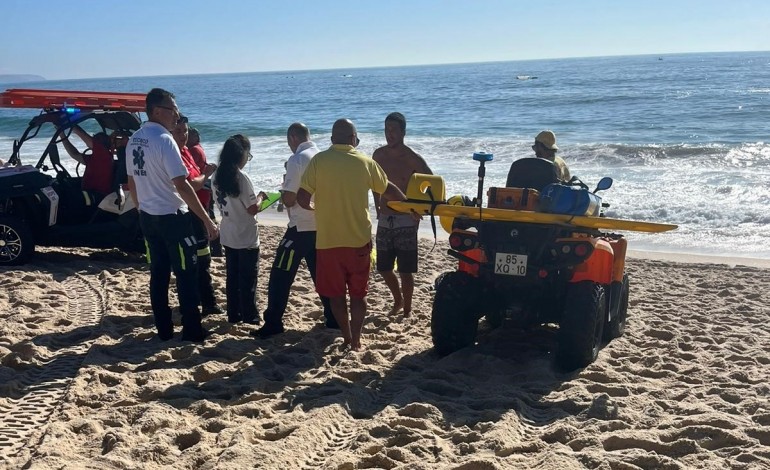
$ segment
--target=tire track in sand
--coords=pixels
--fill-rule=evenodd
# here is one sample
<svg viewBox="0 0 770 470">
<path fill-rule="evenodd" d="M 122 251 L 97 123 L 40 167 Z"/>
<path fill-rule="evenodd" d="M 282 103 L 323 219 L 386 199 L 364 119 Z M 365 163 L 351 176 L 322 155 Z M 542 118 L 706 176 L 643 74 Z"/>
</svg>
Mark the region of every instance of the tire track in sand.
<svg viewBox="0 0 770 470">
<path fill-rule="evenodd" d="M 8 463 L 14 457 L 29 443 L 33 442 L 32 438 L 43 434 L 52 416 L 61 404 L 73 379 L 81 366 L 94 340 L 94 333 L 98 328 L 105 309 L 106 303 L 102 289 L 80 274 L 74 273 L 60 282 L 69 302 L 65 318 L 70 321 L 72 330 L 79 330 L 74 334 L 65 334 L 43 338 L 37 343 L 41 347 L 47 348 L 52 354 L 37 358 L 38 364 L 32 364 L 25 370 L 17 375 L 14 381 L 6 390 L 8 397 L 4 402 L 0 402 L 0 463 Z"/>
</svg>

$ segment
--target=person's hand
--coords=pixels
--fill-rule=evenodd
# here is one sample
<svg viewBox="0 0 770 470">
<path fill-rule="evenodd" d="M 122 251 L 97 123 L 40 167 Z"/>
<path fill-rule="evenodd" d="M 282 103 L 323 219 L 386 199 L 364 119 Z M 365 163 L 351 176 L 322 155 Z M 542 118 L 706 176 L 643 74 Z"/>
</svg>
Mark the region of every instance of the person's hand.
<svg viewBox="0 0 770 470">
<path fill-rule="evenodd" d="M 217 165 L 212 163 L 207 163 L 205 167 L 204 168 L 204 174 L 206 177 L 210 177 L 216 170 L 217 169 Z"/>
<path fill-rule="evenodd" d="M 208 219 L 205 225 L 206 225 L 207 234 L 208 240 L 214 240 L 219 237 L 219 229 L 217 225 L 210 219 Z"/>
<path fill-rule="evenodd" d="M 423 216 L 415 211 L 414 209 L 410 209 L 410 214 L 415 222 L 419 221 L 423 219 Z"/>
</svg>

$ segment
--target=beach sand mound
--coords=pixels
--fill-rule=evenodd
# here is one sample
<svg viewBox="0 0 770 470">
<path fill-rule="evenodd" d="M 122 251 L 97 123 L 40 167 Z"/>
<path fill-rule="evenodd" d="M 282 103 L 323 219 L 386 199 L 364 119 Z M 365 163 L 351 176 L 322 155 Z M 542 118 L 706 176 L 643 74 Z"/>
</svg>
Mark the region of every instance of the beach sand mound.
<svg viewBox="0 0 770 470">
<path fill-rule="evenodd" d="M 421 271 L 416 277 L 415 314 L 387 316 L 391 303 L 386 286 L 374 275 L 371 282 L 363 352 L 342 351 L 338 332 L 324 328 L 321 306 L 305 268 L 300 270 L 285 317 L 286 333 L 263 341 L 248 335 L 254 327 L 228 324 L 223 316 L 206 317 L 203 322 L 214 334 L 203 344 L 183 343 L 177 338 L 162 343 L 155 335 L 148 299 L 148 271 L 139 258 L 116 252 L 41 249 L 31 265 L 0 271 L 0 468 L 201 469 L 271 468 L 280 469 L 597 469 L 770 468 L 770 296 L 770 270 L 751 267 L 630 259 L 627 266 L 632 285 L 627 333 L 604 348 L 595 363 L 574 373 L 562 374 L 553 368 L 554 329 L 519 330 L 508 324 L 492 331 L 482 320 L 477 346 L 441 358 L 431 349 L 430 315 L 433 280 L 454 265 L 441 244 L 428 254 L 433 241 L 422 241 Z M 261 227 L 259 306 L 264 308 L 267 281 L 275 247 L 283 228 Z M 216 291 L 224 304 L 224 259 L 216 258 L 213 264 Z"/>
</svg>

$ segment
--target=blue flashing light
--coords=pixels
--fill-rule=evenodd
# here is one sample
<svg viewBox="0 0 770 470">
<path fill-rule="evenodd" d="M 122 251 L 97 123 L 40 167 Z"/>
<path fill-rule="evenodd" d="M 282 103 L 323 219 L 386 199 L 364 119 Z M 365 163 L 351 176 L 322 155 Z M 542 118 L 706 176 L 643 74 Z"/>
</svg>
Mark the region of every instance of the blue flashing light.
<svg viewBox="0 0 770 470">
<path fill-rule="evenodd" d="M 484 152 L 477 152 L 473 154 L 473 160 L 481 162 L 485 162 L 492 161 L 493 159 L 493 154 Z"/>
<path fill-rule="evenodd" d="M 80 110 L 79 108 L 71 107 L 65 107 L 64 110 L 67 114 L 76 114 L 80 112 Z"/>
</svg>

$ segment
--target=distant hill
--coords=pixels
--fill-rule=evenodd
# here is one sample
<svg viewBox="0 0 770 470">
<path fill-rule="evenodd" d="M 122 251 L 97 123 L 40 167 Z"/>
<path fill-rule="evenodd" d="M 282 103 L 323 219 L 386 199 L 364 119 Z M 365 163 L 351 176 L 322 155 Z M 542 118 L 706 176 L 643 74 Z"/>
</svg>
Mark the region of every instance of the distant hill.
<svg viewBox="0 0 770 470">
<path fill-rule="evenodd" d="M 0 84 L 13 83 L 18 83 L 34 81 L 42 81 L 46 80 L 44 77 L 36 75 L 24 74 L 0 74 Z"/>
</svg>

